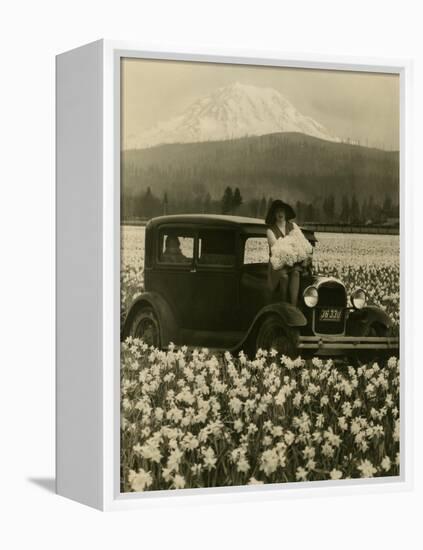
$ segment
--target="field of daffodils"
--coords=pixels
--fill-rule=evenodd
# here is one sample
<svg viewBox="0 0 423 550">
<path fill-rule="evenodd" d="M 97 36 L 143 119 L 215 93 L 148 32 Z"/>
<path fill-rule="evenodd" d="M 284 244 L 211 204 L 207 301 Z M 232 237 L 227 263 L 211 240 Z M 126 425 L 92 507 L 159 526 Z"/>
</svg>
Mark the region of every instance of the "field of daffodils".
<svg viewBox="0 0 423 550">
<path fill-rule="evenodd" d="M 271 350 L 259 352 L 252 361 L 242 354 L 234 358 L 227 352 L 221 356 L 211 355 L 207 349 L 191 352 L 185 348 L 177 349 L 172 346 L 166 351 L 150 349 L 139 340 L 128 339 L 122 346 L 121 393 L 121 484 L 123 492 L 165 489 L 173 489 L 331 479 L 335 480 L 359 477 L 394 476 L 399 474 L 399 361 L 392 356 L 383 366 L 375 363 L 357 367 L 336 367 L 331 360 L 314 359 L 306 363 L 302 358 L 292 360 Z"/>
</svg>

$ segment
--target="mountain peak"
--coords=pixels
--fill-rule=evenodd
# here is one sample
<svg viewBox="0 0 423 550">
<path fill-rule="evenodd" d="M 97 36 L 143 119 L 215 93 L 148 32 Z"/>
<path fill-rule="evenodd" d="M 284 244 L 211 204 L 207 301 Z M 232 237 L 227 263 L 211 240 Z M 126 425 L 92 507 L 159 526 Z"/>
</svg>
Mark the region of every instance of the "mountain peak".
<svg viewBox="0 0 423 550">
<path fill-rule="evenodd" d="M 124 145 L 124 149 L 141 149 L 167 143 L 183 143 L 225 140 L 249 136 L 257 136 L 280 132 L 298 132 L 330 141 L 340 141 L 337 137 L 333 136 L 323 125 L 311 118 L 302 114 L 278 91 L 272 88 L 256 86 L 236 82 L 216 89 L 206 96 L 198 99 L 193 103 L 182 113 L 165 122 L 159 123 L 150 129 L 135 136 L 129 136 Z"/>
</svg>

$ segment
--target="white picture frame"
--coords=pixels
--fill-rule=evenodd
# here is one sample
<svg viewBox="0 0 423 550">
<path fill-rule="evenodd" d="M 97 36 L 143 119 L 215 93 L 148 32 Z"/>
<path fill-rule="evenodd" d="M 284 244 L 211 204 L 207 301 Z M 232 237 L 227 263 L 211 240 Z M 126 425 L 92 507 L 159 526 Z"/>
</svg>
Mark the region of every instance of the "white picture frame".
<svg viewBox="0 0 423 550">
<path fill-rule="evenodd" d="M 408 243 L 412 233 L 411 205 L 412 199 L 410 148 L 412 114 L 411 91 L 412 66 L 409 60 L 376 59 L 254 51 L 179 48 L 100 40 L 57 56 L 56 88 L 57 92 L 56 121 L 57 241 L 57 291 L 56 436 L 57 446 L 56 459 L 57 493 L 82 503 L 103 510 L 187 504 L 304 497 L 410 490 L 413 482 L 413 360 L 410 340 L 412 261 Z M 123 494 L 119 490 L 119 445 L 120 293 L 120 71 L 121 57 L 194 61 L 394 73 L 400 75 L 401 101 L 400 174 L 401 334 L 401 476 L 392 478 L 296 483 Z"/>
</svg>

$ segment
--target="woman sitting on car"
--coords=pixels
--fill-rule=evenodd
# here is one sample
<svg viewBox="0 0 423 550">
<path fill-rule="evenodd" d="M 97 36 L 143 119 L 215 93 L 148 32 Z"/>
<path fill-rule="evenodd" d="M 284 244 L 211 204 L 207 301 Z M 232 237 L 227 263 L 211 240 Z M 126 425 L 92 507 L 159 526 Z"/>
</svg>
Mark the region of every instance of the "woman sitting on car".
<svg viewBox="0 0 423 550">
<path fill-rule="evenodd" d="M 292 207 L 280 200 L 274 200 L 271 205 L 265 219 L 267 226 L 267 237 L 269 246 L 268 284 L 271 292 L 278 293 L 281 301 L 289 302 L 296 307 L 298 299 L 301 273 L 309 266 L 311 259 L 312 247 L 303 234 L 298 225 L 291 221 L 295 218 L 295 213 Z"/>
</svg>

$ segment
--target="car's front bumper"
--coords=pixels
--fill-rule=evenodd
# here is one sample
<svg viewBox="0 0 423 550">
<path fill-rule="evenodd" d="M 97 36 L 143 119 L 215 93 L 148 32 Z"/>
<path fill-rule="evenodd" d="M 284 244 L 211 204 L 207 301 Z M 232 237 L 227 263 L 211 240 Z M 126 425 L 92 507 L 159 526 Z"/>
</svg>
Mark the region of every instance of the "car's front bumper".
<svg viewBox="0 0 423 550">
<path fill-rule="evenodd" d="M 321 336 L 300 336 L 299 340 L 298 349 L 302 350 L 319 351 L 325 350 L 329 351 L 350 350 L 399 350 L 399 337 L 362 337 L 340 336 Z"/>
</svg>

